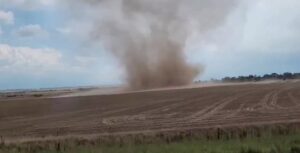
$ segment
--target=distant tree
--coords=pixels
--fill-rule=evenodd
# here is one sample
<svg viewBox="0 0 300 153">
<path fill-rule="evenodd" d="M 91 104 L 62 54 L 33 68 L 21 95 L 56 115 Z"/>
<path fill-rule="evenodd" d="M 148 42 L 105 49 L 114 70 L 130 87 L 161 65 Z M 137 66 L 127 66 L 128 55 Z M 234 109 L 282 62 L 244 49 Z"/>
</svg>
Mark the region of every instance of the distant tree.
<svg viewBox="0 0 300 153">
<path fill-rule="evenodd" d="M 233 81 L 231 77 L 226 77 L 221 80 L 224 82 L 228 82 Z"/>
<path fill-rule="evenodd" d="M 261 81 L 262 79 L 262 77 L 260 76 L 255 76 L 254 81 Z"/>
<path fill-rule="evenodd" d="M 287 72 L 283 74 L 283 76 L 284 80 L 289 79 L 293 79 L 293 74 L 289 72 Z"/>
<path fill-rule="evenodd" d="M 300 73 L 295 73 L 285 72 L 287 73 L 280 74 L 274 73 L 270 74 L 266 74 L 262 76 L 252 75 L 245 76 L 233 77 L 225 77 L 221 80 L 224 82 L 238 82 L 253 81 L 270 80 L 270 79 L 274 80 L 278 80 L 295 79 L 300 79 Z"/>
<path fill-rule="evenodd" d="M 295 79 L 300 79 L 300 73 L 294 73 L 293 75 Z"/>
<path fill-rule="evenodd" d="M 271 75 L 267 74 L 266 73 L 263 77 L 263 79 L 267 80 L 265 79 L 271 79 Z"/>
<path fill-rule="evenodd" d="M 272 73 L 270 77 L 273 79 L 276 79 L 280 76 L 276 73 Z"/>
</svg>

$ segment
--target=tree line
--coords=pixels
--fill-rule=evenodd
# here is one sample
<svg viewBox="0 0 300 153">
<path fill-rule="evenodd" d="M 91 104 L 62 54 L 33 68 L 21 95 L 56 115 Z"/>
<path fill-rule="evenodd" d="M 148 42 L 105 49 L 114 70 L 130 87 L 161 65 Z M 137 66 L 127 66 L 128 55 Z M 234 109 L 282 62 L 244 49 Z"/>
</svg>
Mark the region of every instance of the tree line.
<svg viewBox="0 0 300 153">
<path fill-rule="evenodd" d="M 258 75 L 239 76 L 237 77 L 226 77 L 222 78 L 222 81 L 225 82 L 241 82 L 256 81 L 273 80 L 287 80 L 296 79 L 300 79 L 300 73 L 295 73 L 285 72 L 287 73 L 280 74 L 274 73 L 270 74 L 266 74 L 262 76 Z"/>
</svg>

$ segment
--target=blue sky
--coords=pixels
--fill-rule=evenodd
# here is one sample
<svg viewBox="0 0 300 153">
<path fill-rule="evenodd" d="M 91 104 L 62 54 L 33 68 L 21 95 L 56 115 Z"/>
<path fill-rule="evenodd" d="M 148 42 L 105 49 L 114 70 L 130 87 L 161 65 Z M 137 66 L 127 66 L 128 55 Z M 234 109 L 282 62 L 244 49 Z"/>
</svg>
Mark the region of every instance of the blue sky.
<svg viewBox="0 0 300 153">
<path fill-rule="evenodd" d="M 92 85 L 111 85 L 123 83 L 125 74 L 121 64 L 110 54 L 97 45 L 89 45 L 84 38 L 88 34 L 89 22 L 89 18 L 85 18 L 85 22 L 79 21 L 68 14 L 67 10 L 61 7 L 63 1 L 53 0 L 0 0 L 0 89 L 33 88 Z M 215 29 L 209 31 L 197 41 L 195 40 L 187 46 L 186 57 L 189 62 L 204 65 L 206 70 L 196 79 L 208 80 L 212 78 L 221 78 L 225 76 L 233 76 L 253 74 L 262 74 L 275 72 L 282 73 L 287 71 L 294 72 L 300 72 L 300 10 L 300 1 L 296 0 L 252 0 L 254 1 L 244 3 L 236 7 L 228 16 L 225 22 L 221 24 Z"/>
</svg>

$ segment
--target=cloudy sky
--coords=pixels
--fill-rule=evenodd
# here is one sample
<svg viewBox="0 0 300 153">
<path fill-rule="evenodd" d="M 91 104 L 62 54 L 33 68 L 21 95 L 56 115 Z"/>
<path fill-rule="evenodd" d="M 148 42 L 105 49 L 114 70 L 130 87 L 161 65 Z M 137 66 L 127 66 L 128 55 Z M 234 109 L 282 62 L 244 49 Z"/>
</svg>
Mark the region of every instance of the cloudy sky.
<svg viewBox="0 0 300 153">
<path fill-rule="evenodd" d="M 74 14 L 70 15 L 66 8 L 61 6 L 63 1 L 53 0 L 0 0 L 0 89 L 31 88 L 54 87 L 88 85 L 111 85 L 123 83 L 124 77 L 124 73 L 121 65 L 113 56 L 97 45 L 90 45 L 85 38 L 88 33 L 88 29 L 92 26 L 88 18 L 74 18 Z M 236 6 L 230 13 L 226 19 L 226 21 L 216 28 L 202 35 L 200 39 L 196 39 L 189 43 L 186 48 L 186 57 L 189 62 L 204 65 L 205 69 L 202 75 L 198 76 L 198 79 L 208 80 L 212 78 L 221 78 L 225 76 L 232 76 L 254 74 L 262 74 L 275 72 L 279 73 L 288 72 L 300 72 L 300 0 L 254 0 L 250 2 L 244 2 Z"/>
</svg>

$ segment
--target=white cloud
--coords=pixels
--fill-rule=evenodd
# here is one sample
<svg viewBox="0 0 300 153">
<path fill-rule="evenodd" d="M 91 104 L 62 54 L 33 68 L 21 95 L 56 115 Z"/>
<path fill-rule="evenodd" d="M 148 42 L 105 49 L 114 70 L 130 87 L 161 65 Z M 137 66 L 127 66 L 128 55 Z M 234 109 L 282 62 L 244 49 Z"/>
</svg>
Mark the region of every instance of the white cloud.
<svg viewBox="0 0 300 153">
<path fill-rule="evenodd" d="M 260 74 L 276 72 L 281 73 L 286 71 L 299 72 L 299 63 L 296 59 L 300 57 L 300 13 L 299 9 L 300 5 L 300 0 L 253 0 L 234 11 L 228 19 L 225 25 L 210 33 L 211 35 L 205 36 L 205 41 L 203 42 L 199 41 L 194 43 L 195 47 L 191 49 L 189 56 L 192 62 L 200 62 L 206 66 L 203 78 L 208 79 L 215 77 L 233 76 L 253 74 Z"/>
<path fill-rule="evenodd" d="M 48 35 L 48 32 L 45 30 L 39 25 L 28 25 L 21 27 L 15 31 L 15 34 L 20 37 L 41 37 L 41 36 L 43 37 Z"/>
<path fill-rule="evenodd" d="M 46 48 L 42 49 L 38 49 L 27 47 L 16 47 L 5 44 L 0 44 L 0 71 L 13 72 L 19 73 L 20 72 L 39 73 L 45 71 L 47 71 L 59 68 L 62 64 L 61 62 L 62 58 L 62 54 L 58 51 L 54 49 L 50 49 Z"/>
<path fill-rule="evenodd" d="M 14 22 L 14 16 L 13 12 L 9 11 L 6 11 L 0 10 L 0 23 L 9 24 L 13 24 Z"/>
<path fill-rule="evenodd" d="M 94 65 L 95 64 L 99 61 L 99 57 L 82 56 L 76 56 L 74 59 L 74 61 L 80 65 L 86 66 L 90 65 Z"/>
<path fill-rule="evenodd" d="M 57 28 L 56 31 L 62 34 L 67 35 L 71 33 L 73 31 L 69 28 L 66 27 L 62 28 Z"/>
<path fill-rule="evenodd" d="M 205 36 L 205 42 L 196 42 L 192 45 L 196 45 L 197 49 L 205 52 L 214 53 L 216 57 L 225 54 L 233 54 L 237 53 L 260 55 L 286 54 L 299 53 L 300 49 L 299 45 L 300 41 L 300 13 L 299 9 L 300 5 L 300 1 L 296 0 L 285 0 L 284 2 L 280 0 L 254 0 L 249 2 L 235 10 L 227 20 L 226 24 L 215 31 L 208 33 L 212 35 Z"/>
<path fill-rule="evenodd" d="M 12 8 L 17 8 L 25 10 L 32 10 L 41 9 L 45 7 L 50 7 L 55 6 L 56 0 L 0 0 L 1 5 L 4 5 L 1 7 Z"/>
<path fill-rule="evenodd" d="M 108 84 L 119 83 L 120 77 L 120 71 L 115 72 L 116 68 L 114 64 L 104 64 L 112 62 L 106 58 L 86 56 L 74 56 L 67 59 L 63 55 L 61 51 L 55 49 L 43 48 L 17 47 L 5 44 L 0 44 L 0 88 L 32 88 L 49 87 L 66 86 L 87 85 Z"/>
<path fill-rule="evenodd" d="M 51 6 L 55 5 L 56 1 L 57 0 L 39 0 L 39 2 L 43 5 L 47 6 Z"/>
<path fill-rule="evenodd" d="M 287 0 L 283 1 L 279 0 L 259 0 L 248 12 L 246 18 L 246 22 L 243 33 L 243 38 L 241 44 L 242 49 L 244 49 L 268 53 L 283 52 L 281 53 L 294 52 L 299 52 L 300 34 L 300 14 L 299 9 L 300 5 L 300 1 L 296 0 Z"/>
<path fill-rule="evenodd" d="M 0 37 L 3 33 L 2 28 L 0 26 Z"/>
</svg>

